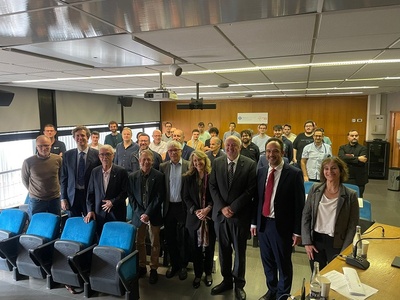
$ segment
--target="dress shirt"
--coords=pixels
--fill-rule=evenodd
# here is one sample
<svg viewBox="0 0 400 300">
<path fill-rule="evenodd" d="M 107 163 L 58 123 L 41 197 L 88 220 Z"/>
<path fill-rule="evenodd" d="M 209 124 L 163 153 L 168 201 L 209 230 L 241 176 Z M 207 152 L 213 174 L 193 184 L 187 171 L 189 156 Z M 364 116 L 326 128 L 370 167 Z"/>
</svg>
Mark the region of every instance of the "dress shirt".
<svg viewBox="0 0 400 300">
<path fill-rule="evenodd" d="M 275 198 L 276 192 L 277 187 L 279 182 L 283 167 L 284 163 L 283 158 L 281 162 L 277 167 L 273 168 L 275 169 L 274 178 L 274 185 L 271 198 L 271 202 L 269 218 L 275 218 L 274 205 Z M 266 184 L 268 182 L 268 178 L 270 175 L 273 169 L 272 167 L 269 167 L 268 171 L 268 175 L 266 180 Z"/>
<path fill-rule="evenodd" d="M 102 169 L 103 175 L 103 180 L 104 192 L 108 191 L 107 190 L 108 185 L 110 178 L 111 167 L 112 168 L 111 166 L 107 171 L 104 171 L 104 169 Z"/>
<path fill-rule="evenodd" d="M 318 147 L 313 142 L 312 144 L 306 145 L 303 150 L 302 157 L 308 159 L 306 164 L 307 174 L 308 178 L 314 180 L 320 180 L 320 173 L 322 161 L 326 158 L 332 156 L 331 146 L 323 143 Z"/>
<path fill-rule="evenodd" d="M 233 173 L 235 173 L 237 165 L 239 158 L 240 155 L 238 155 L 235 159 L 231 161 L 227 156 L 227 161 L 228 167 L 229 169 L 229 164 L 230 162 L 234 162 Z"/>
<path fill-rule="evenodd" d="M 182 180 L 182 157 L 179 162 L 175 165 L 171 160 L 170 165 L 170 176 L 169 180 L 170 188 L 170 197 L 169 201 L 175 203 L 182 202 L 181 194 Z"/>
</svg>

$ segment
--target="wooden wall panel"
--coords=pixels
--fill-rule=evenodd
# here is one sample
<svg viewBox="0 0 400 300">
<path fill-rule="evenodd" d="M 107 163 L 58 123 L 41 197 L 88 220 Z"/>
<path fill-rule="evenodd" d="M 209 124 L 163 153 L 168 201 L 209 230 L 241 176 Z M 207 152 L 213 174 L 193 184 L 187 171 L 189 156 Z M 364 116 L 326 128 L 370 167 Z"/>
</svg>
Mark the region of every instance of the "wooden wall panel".
<svg viewBox="0 0 400 300">
<path fill-rule="evenodd" d="M 213 121 L 214 126 L 218 127 L 221 135 L 228 130 L 229 122 L 236 121 L 238 112 L 268 112 L 269 121 L 268 124 L 267 134 L 271 136 L 273 134 L 272 125 L 290 123 L 294 133 L 304 132 L 304 122 L 309 119 L 314 120 L 319 127 L 323 127 L 327 136 L 329 136 L 333 143 L 333 152 L 336 156 L 340 145 L 347 143 L 347 132 L 351 129 L 355 129 L 359 131 L 360 137 L 360 143 L 364 143 L 366 132 L 367 108 L 368 100 L 368 96 L 357 96 L 345 97 L 333 96 L 331 97 L 293 98 L 268 98 L 264 99 L 256 98 L 237 99 L 237 100 L 228 99 L 209 101 L 217 104 L 217 109 L 213 110 L 176 110 L 176 102 L 165 102 L 161 103 L 161 118 L 163 122 L 167 121 L 171 121 L 175 127 L 184 130 L 187 140 L 190 139 L 192 129 L 197 127 L 197 122 L 202 121 L 206 124 Z M 240 124 L 236 126 L 239 132 L 244 129 L 251 129 L 257 133 L 257 124 Z M 353 123 L 351 119 L 362 119 L 362 123 Z"/>
</svg>

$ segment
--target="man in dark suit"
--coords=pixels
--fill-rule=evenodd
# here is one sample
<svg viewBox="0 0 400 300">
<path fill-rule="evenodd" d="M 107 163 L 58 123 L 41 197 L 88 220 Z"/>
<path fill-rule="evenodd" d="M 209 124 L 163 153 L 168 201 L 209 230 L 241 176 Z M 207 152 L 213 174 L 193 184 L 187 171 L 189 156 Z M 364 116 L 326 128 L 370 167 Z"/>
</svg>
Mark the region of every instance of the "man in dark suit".
<svg viewBox="0 0 400 300">
<path fill-rule="evenodd" d="M 146 245 L 145 247 L 146 232 L 149 231 L 151 246 L 150 272 L 149 283 L 154 285 L 158 280 L 158 275 L 157 273 L 160 249 L 160 229 L 163 223 L 161 209 L 165 194 L 164 175 L 159 171 L 152 168 L 153 162 L 153 152 L 149 149 L 142 151 L 139 159 L 140 169 L 129 176 L 129 187 L 128 189 L 129 199 L 133 209 L 132 223 L 137 229 L 137 236 L 136 241 L 139 254 L 139 272 L 142 277 L 147 273 L 146 266 Z"/>
<path fill-rule="evenodd" d="M 182 199 L 182 175 L 188 171 L 189 167 L 189 162 L 181 157 L 182 151 L 182 144 L 174 140 L 168 142 L 167 147 L 170 161 L 165 162 L 160 165 L 160 170 L 165 176 L 165 181 L 166 195 L 163 206 L 163 212 L 165 232 L 165 236 L 171 261 L 171 265 L 166 274 L 166 278 L 172 278 L 178 273 L 180 281 L 187 278 L 188 251 L 189 247 L 188 234 L 185 226 L 186 218 L 186 207 Z"/>
<path fill-rule="evenodd" d="M 181 143 L 182 147 L 180 148 L 182 149 L 181 153 L 181 157 L 186 160 L 189 160 L 191 154 L 194 150 L 194 149 L 186 144 L 184 140 L 185 136 L 183 131 L 179 129 L 175 129 L 173 133 L 173 140 L 177 141 L 177 142 Z M 169 161 L 170 159 L 169 153 L 167 152 L 166 156 L 165 161 Z"/>
<path fill-rule="evenodd" d="M 133 155 L 132 160 L 137 160 L 137 161 L 137 165 L 140 169 L 139 158 L 143 150 L 150 150 L 153 154 L 153 165 L 152 167 L 157 170 L 159 170 L 159 166 L 162 162 L 162 158 L 161 155 L 154 151 L 149 148 L 150 142 L 150 137 L 149 135 L 145 133 L 141 133 L 138 138 L 138 141 L 139 149 L 133 152 Z M 136 165 L 135 163 L 132 163 L 133 166 Z M 134 169 L 133 171 L 138 171 Z"/>
<path fill-rule="evenodd" d="M 268 292 L 259 299 L 264 300 L 287 299 L 285 295 L 290 293 L 292 283 L 293 269 L 291 258 L 293 246 L 298 245 L 301 241 L 301 222 L 302 212 L 305 201 L 305 193 L 302 173 L 300 169 L 294 167 L 288 164 L 283 162 L 284 146 L 282 140 L 275 138 L 270 138 L 266 144 L 266 150 L 265 154 L 268 161 L 269 165 L 258 170 L 258 206 L 255 205 L 254 218 L 252 223 L 258 226 L 252 225 L 251 231 L 253 235 L 258 235 L 261 256 L 268 288 Z"/>
<path fill-rule="evenodd" d="M 210 190 L 214 203 L 212 217 L 214 221 L 215 228 L 219 243 L 219 255 L 221 270 L 223 281 L 212 289 L 211 294 L 218 294 L 233 288 L 233 281 L 235 284 L 235 291 L 236 299 L 246 299 L 246 295 L 244 291 L 245 279 L 246 245 L 250 228 L 252 209 L 252 200 L 255 193 L 256 185 L 256 163 L 251 159 L 240 154 L 241 140 L 235 136 L 229 136 L 225 141 L 225 152 L 227 156 L 216 158 L 214 161 L 210 178 Z M 232 249 L 235 253 L 234 267 L 232 272 Z"/>
<path fill-rule="evenodd" d="M 99 157 L 102 165 L 95 168 L 92 171 L 88 187 L 87 198 L 86 204 L 88 213 L 85 217 L 85 222 L 88 222 L 92 219 L 96 219 L 97 231 L 98 236 L 100 236 L 104 224 L 109 221 L 126 221 L 126 204 L 125 200 L 127 196 L 128 174 L 126 170 L 123 167 L 113 164 L 114 150 L 111 145 L 103 145 L 99 151 Z"/>
<path fill-rule="evenodd" d="M 77 144 L 77 149 L 72 149 L 65 152 L 63 156 L 61 175 L 61 206 L 62 210 L 67 211 L 70 217 L 79 216 L 84 216 L 87 214 L 86 203 L 86 199 L 87 189 L 92 169 L 101 164 L 98 156 L 99 151 L 88 146 L 88 140 L 90 136 L 90 130 L 84 126 L 77 126 L 72 130 L 72 134 Z"/>
</svg>

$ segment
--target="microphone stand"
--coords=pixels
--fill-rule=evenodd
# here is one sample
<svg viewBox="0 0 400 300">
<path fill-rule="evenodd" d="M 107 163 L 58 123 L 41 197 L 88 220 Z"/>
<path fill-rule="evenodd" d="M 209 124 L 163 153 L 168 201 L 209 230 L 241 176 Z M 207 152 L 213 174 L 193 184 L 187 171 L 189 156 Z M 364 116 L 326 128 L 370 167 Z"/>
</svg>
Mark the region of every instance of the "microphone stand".
<svg viewBox="0 0 400 300">
<path fill-rule="evenodd" d="M 365 259 L 359 256 L 357 256 L 357 250 L 358 244 L 363 240 L 372 239 L 370 238 L 360 238 L 362 239 L 358 240 L 354 246 L 353 252 L 351 256 L 347 256 L 346 259 L 346 263 L 355 267 L 365 270 L 369 268 L 370 264 L 367 259 Z"/>
</svg>

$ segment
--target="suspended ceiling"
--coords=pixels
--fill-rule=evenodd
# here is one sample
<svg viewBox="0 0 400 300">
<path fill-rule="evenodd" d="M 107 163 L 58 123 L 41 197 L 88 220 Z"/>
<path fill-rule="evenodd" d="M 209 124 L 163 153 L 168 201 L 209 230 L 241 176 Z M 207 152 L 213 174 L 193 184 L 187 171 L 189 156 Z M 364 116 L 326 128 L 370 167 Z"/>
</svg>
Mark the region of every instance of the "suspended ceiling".
<svg viewBox="0 0 400 300">
<path fill-rule="evenodd" d="M 234 0 L 98 0 L 86 1 L 28 0 L 0 0 L 0 86 L 4 90 L 11 86 L 105 94 L 109 95 L 143 97 L 144 92 L 162 87 L 176 91 L 181 100 L 196 97 L 196 83 L 200 83 L 200 96 L 206 99 L 221 99 L 251 97 L 280 97 L 349 94 L 361 95 L 400 92 L 400 1 L 378 0 L 295 0 L 280 1 Z M 171 75 L 169 65 L 175 62 L 183 68 L 183 74 L 178 77 Z M 217 87 L 222 83 L 229 83 L 229 88 Z"/>
</svg>

